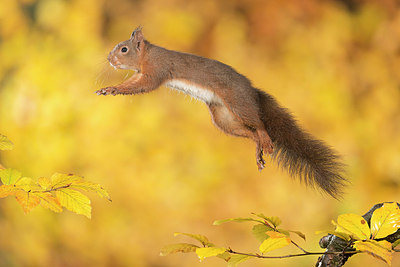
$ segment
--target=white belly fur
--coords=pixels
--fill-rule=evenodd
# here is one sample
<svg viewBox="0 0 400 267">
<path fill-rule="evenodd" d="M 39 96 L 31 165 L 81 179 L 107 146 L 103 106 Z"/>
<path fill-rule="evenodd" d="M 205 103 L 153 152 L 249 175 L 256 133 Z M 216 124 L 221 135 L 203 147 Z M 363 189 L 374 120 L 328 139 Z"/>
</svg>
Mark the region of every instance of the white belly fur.
<svg viewBox="0 0 400 267">
<path fill-rule="evenodd" d="M 180 80 L 171 80 L 167 82 L 164 85 L 172 89 L 180 91 L 185 93 L 191 96 L 196 99 L 200 100 L 208 104 L 210 103 L 217 102 L 221 102 L 220 98 L 217 96 L 211 91 L 200 86 L 196 85 Z"/>
</svg>

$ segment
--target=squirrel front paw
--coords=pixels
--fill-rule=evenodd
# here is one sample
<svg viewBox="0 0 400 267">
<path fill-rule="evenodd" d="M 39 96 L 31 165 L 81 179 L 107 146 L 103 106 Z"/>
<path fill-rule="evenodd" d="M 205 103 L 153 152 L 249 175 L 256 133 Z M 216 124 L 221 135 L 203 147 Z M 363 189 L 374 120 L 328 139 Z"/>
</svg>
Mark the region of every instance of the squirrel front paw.
<svg viewBox="0 0 400 267">
<path fill-rule="evenodd" d="M 112 95 L 114 96 L 118 94 L 118 89 L 113 87 L 106 87 L 108 88 L 103 88 L 99 90 L 96 91 L 96 94 L 99 95 Z"/>
</svg>

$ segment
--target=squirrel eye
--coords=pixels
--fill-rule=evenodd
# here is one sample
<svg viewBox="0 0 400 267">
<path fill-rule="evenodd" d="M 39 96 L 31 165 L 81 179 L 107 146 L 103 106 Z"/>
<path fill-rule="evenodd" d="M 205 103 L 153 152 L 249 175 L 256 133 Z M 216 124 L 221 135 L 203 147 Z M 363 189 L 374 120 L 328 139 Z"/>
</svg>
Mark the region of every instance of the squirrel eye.
<svg viewBox="0 0 400 267">
<path fill-rule="evenodd" d="M 128 50 L 128 48 L 124 46 L 124 47 L 121 48 L 121 51 L 122 53 L 126 53 Z"/>
</svg>

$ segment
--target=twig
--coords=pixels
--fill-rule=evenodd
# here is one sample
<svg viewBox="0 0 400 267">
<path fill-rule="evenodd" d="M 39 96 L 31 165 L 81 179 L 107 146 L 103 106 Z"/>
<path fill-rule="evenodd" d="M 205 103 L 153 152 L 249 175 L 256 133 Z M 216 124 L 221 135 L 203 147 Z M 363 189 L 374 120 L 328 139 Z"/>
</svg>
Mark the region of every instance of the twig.
<svg viewBox="0 0 400 267">
<path fill-rule="evenodd" d="M 54 188 L 53 188 L 46 190 L 41 191 L 39 190 L 33 191 L 30 193 L 43 193 L 55 191 L 61 189 L 70 187 L 73 184 L 69 184 L 62 186 Z"/>
<path fill-rule="evenodd" d="M 228 253 L 240 255 L 244 255 L 246 256 L 259 258 L 274 259 L 286 258 L 297 257 L 313 255 L 330 255 L 349 254 L 356 254 L 361 252 L 359 251 L 355 251 L 335 252 L 309 252 L 305 251 L 304 253 L 296 254 L 292 254 L 280 256 L 266 256 L 258 254 L 248 253 L 244 253 L 235 251 L 230 248 L 227 251 Z"/>
</svg>

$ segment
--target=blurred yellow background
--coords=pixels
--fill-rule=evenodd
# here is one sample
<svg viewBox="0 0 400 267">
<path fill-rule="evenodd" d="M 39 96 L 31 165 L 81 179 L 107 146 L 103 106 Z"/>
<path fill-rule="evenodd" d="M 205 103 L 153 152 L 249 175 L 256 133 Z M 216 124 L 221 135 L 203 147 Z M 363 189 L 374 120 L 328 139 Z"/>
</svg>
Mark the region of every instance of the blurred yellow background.
<svg viewBox="0 0 400 267">
<path fill-rule="evenodd" d="M 259 244 L 251 234 L 251 224 L 227 224 L 213 227 L 213 220 L 234 217 L 246 217 L 252 212 L 261 212 L 269 216 L 279 216 L 283 221 L 282 227 L 302 231 L 307 235 L 307 242 L 294 239 L 310 251 L 319 251 L 317 230 L 332 229 L 330 221 L 342 213 L 365 214 L 375 203 L 400 200 L 400 10 L 396 0 L 264 1 L 227 0 L 223 1 L 151 0 L 133 1 L 79 0 L 2 0 L 0 10 L 0 132 L 14 141 L 15 149 L 1 153 L 0 163 L 16 169 L 31 177 L 49 176 L 55 172 L 76 173 L 107 188 L 112 198 L 112 204 L 92 194 L 92 220 L 66 211 L 59 215 L 39 207 L 26 216 L 14 198 L 0 199 L 0 266 L 226 266 L 222 260 L 210 258 L 200 263 L 195 254 L 177 254 L 165 257 L 159 257 L 160 249 L 166 244 L 190 241 L 184 237 L 173 237 L 174 232 L 202 233 L 215 243 L 245 252 L 256 252 Z M 125 80 L 131 72 L 112 69 L 106 60 L 107 53 L 118 43 L 129 38 L 132 30 L 142 24 L 145 38 L 154 43 L 172 49 L 193 53 L 223 61 L 251 79 L 256 86 L 275 96 L 281 104 L 289 108 L 306 130 L 332 146 L 343 156 L 351 182 L 342 201 L 338 201 L 304 186 L 271 163 L 260 174 L 257 170 L 254 154 L 256 146 L 249 140 L 227 136 L 213 126 L 206 105 L 163 87 L 148 95 L 107 97 L 95 95 L 94 90 Z M 277 260 L 252 260 L 241 266 L 314 266 L 317 256 Z M 366 255 L 355 255 L 346 266 L 386 266 L 383 262 Z M 297 252 L 296 248 L 284 248 L 274 253 L 281 255 Z M 392 266 L 400 266 L 400 256 L 395 254 Z"/>
</svg>

